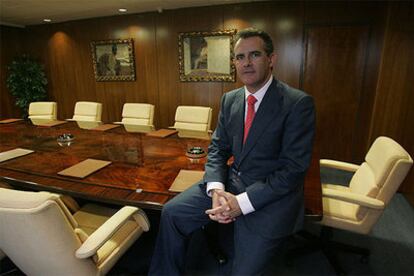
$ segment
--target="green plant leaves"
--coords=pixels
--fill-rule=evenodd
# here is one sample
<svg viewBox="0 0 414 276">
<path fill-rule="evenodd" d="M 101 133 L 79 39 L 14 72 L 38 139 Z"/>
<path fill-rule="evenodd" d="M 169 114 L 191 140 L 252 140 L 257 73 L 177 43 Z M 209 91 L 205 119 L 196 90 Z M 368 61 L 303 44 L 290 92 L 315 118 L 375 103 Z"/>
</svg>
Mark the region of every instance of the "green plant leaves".
<svg viewBox="0 0 414 276">
<path fill-rule="evenodd" d="M 6 82 L 7 86 L 11 93 L 16 99 L 16 104 L 22 111 L 24 117 L 27 116 L 28 108 L 31 102 L 46 100 L 48 95 L 46 88 L 48 82 L 42 65 L 37 62 L 33 59 L 25 55 L 14 59 L 8 67 L 9 74 Z"/>
</svg>

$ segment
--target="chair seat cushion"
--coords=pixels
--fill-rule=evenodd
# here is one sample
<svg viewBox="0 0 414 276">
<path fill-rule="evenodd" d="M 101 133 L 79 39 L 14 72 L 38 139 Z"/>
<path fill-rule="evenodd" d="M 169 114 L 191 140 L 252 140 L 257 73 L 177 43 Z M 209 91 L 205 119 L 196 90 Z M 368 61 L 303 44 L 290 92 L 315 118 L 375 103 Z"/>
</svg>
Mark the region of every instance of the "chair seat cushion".
<svg viewBox="0 0 414 276">
<path fill-rule="evenodd" d="M 344 191 L 349 190 L 349 187 L 342 185 L 335 184 L 331 184 L 327 183 L 328 184 L 322 184 L 322 186 L 325 190 L 325 188 L 337 190 L 341 190 Z"/>
<path fill-rule="evenodd" d="M 73 118 L 73 120 L 80 121 L 86 121 L 84 122 L 90 121 L 94 122 L 97 121 L 95 117 L 90 116 L 78 115 L 74 115 Z"/>
<path fill-rule="evenodd" d="M 355 204 L 349 203 L 334 199 L 324 198 L 323 199 L 323 207 L 324 215 L 328 215 L 334 217 L 355 221 L 358 221 L 357 214 L 359 206 Z"/>
<path fill-rule="evenodd" d="M 31 115 L 27 117 L 30 119 L 53 119 L 51 120 L 55 119 L 55 116 L 51 115 Z"/>
<path fill-rule="evenodd" d="M 149 119 L 135 118 L 123 118 L 122 121 L 122 123 L 132 125 L 149 125 Z"/>
<path fill-rule="evenodd" d="M 349 220 L 357 221 L 359 217 L 357 216 L 359 207 L 357 204 L 348 203 L 343 201 L 324 197 L 323 200 L 323 206 L 324 214 L 331 216 Z M 340 185 L 330 184 L 323 184 L 322 186 L 324 190 L 325 188 L 331 189 L 345 191 L 349 190 L 349 187 Z"/>
<path fill-rule="evenodd" d="M 207 124 L 203 124 L 189 123 L 180 122 L 176 121 L 174 125 L 174 128 L 180 130 L 180 129 L 187 130 L 201 131 L 205 132 L 208 131 L 208 126 Z"/>
<path fill-rule="evenodd" d="M 98 250 L 96 255 L 94 259 L 98 266 L 102 264 L 111 254 L 118 254 L 119 248 L 124 247 L 126 242 L 131 241 L 130 236 L 133 235 L 140 235 L 143 231 L 141 227 L 132 219 L 127 222 Z M 107 220 L 113 215 L 115 214 L 117 210 L 96 205 L 92 204 L 86 204 L 77 212 L 73 215 L 79 226 L 84 232 L 90 235 L 98 228 Z"/>
</svg>

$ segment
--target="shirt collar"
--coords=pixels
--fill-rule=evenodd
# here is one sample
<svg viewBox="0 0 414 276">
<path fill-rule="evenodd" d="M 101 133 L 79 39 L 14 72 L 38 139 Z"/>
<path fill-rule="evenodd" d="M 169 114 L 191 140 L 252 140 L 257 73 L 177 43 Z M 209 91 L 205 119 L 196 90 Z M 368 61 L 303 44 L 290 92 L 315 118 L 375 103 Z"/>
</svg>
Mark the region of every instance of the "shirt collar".
<svg viewBox="0 0 414 276">
<path fill-rule="evenodd" d="M 257 100 L 260 103 L 266 93 L 266 92 L 271 84 L 273 79 L 273 76 L 271 76 L 264 86 L 257 91 L 253 94 L 249 92 L 246 86 L 244 87 L 245 89 L 245 101 L 249 95 L 254 95 L 254 96 Z"/>
</svg>

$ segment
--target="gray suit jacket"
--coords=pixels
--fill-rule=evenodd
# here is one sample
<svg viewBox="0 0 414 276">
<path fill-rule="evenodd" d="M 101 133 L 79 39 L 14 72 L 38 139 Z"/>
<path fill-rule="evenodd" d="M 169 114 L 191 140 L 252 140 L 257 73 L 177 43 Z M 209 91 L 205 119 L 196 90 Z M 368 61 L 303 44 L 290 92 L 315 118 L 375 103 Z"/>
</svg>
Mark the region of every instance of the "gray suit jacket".
<svg viewBox="0 0 414 276">
<path fill-rule="evenodd" d="M 213 135 L 205 168 L 204 183 L 215 181 L 225 183 L 226 189 L 235 194 L 247 192 L 248 197 L 256 211 L 243 217 L 247 227 L 265 237 L 271 239 L 286 236 L 300 229 L 303 225 L 304 209 L 303 187 L 305 174 L 310 163 L 315 126 L 315 111 L 312 97 L 273 78 L 272 83 L 265 95 L 257 111 L 244 146 L 243 141 L 245 95 L 244 88 L 237 89 L 224 94 L 222 98 L 217 127 Z M 234 156 L 234 164 L 230 167 L 226 166 L 230 156 Z"/>
</svg>

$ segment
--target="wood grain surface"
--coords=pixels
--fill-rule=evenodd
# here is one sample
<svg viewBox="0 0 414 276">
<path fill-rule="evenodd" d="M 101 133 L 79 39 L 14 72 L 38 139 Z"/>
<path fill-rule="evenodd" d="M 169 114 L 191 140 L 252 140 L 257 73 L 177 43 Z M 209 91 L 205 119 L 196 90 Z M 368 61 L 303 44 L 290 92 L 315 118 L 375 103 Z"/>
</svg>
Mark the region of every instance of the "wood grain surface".
<svg viewBox="0 0 414 276">
<path fill-rule="evenodd" d="M 47 190 L 68 194 L 86 199 L 123 205 L 128 204 L 147 209 L 159 210 L 170 199 L 177 194 L 168 190 L 181 169 L 203 171 L 206 158 L 193 160 L 184 156 L 187 149 L 196 146 L 203 147 L 206 151 L 210 141 L 185 138 L 179 138 L 175 135 L 164 138 L 152 137 L 138 133 L 128 133 L 122 128 L 117 128 L 104 132 L 79 129 L 74 122 L 52 128 L 44 128 L 34 126 L 27 122 L 15 124 L 0 125 L 0 152 L 20 147 L 36 151 L 26 156 L 0 163 L 0 179 L 12 185 L 37 190 Z M 308 174 L 305 185 L 306 207 L 307 214 L 318 217 L 322 214 L 321 189 L 319 170 L 319 158 L 316 154 Z M 110 165 L 82 179 L 61 176 L 57 173 L 88 158 L 111 161 Z M 56 137 L 64 133 L 69 133 L 75 136 L 74 142 L 69 147 L 62 147 L 57 144 Z"/>
</svg>

